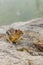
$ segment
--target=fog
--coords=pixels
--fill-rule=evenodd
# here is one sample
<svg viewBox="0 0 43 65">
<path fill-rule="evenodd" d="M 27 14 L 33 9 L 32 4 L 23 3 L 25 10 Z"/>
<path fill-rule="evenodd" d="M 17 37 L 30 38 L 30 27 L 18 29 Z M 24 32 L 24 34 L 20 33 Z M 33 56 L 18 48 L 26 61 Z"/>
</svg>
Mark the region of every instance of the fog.
<svg viewBox="0 0 43 65">
<path fill-rule="evenodd" d="M 6 24 L 10 24 L 17 21 L 17 22 L 22 21 L 26 21 L 36 18 L 41 18 L 39 17 L 43 18 L 43 0 L 0 0 L 0 25 Z"/>
</svg>

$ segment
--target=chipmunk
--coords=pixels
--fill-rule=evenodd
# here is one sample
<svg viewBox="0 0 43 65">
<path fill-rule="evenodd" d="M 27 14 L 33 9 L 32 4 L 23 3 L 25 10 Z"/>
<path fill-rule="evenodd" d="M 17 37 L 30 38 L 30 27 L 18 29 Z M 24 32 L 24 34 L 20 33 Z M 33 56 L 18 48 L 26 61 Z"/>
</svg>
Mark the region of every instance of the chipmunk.
<svg viewBox="0 0 43 65">
<path fill-rule="evenodd" d="M 9 28 L 11 29 L 7 30 L 6 35 L 7 40 L 11 43 L 16 43 L 16 45 L 19 39 L 20 39 L 23 34 L 24 33 L 20 30 L 16 30 L 18 29 L 14 30 L 13 28 Z"/>
</svg>

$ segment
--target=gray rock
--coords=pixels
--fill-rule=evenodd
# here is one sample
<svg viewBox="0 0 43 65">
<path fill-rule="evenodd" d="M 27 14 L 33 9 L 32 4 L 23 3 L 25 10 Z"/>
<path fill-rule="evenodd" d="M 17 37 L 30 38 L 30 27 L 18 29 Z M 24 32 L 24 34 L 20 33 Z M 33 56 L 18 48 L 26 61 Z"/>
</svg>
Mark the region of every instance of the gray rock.
<svg viewBox="0 0 43 65">
<path fill-rule="evenodd" d="M 36 40 L 37 36 L 36 36 L 36 38 L 33 38 L 34 36 L 29 36 L 27 34 L 23 36 L 25 38 L 25 37 L 29 39 L 28 41 L 27 40 L 20 40 L 18 45 L 15 45 L 15 44 L 11 44 L 7 41 L 6 40 L 0 40 L 0 65 L 43 65 L 43 52 L 39 52 L 38 49 L 34 46 L 33 40 Z M 40 36 L 43 37 L 43 26 L 42 23 L 43 23 L 43 19 L 38 19 L 33 21 L 31 21 L 31 23 L 26 23 L 27 24 L 21 25 L 19 24 L 17 27 L 18 29 L 20 29 L 26 32 L 26 31 L 30 31 L 33 32 L 33 34 L 35 34 L 38 33 L 40 37 Z M 9 26 L 5 26 L 4 28 L 5 28 L 5 32 L 7 28 L 9 28 Z M 11 25 L 10 27 L 14 28 L 12 26 L 15 25 L 15 23 Z M 41 38 L 40 39 L 42 40 Z M 29 21 L 30 22 L 30 21 Z M 22 22 L 23 23 L 23 22 Z M 17 24 L 17 23 L 16 23 Z M 40 24 L 41 24 L 41 25 Z M 20 25 L 20 26 L 19 25 Z M 1 27 L 0 28 L 1 28 Z M 16 28 L 16 27 L 15 27 Z"/>
</svg>

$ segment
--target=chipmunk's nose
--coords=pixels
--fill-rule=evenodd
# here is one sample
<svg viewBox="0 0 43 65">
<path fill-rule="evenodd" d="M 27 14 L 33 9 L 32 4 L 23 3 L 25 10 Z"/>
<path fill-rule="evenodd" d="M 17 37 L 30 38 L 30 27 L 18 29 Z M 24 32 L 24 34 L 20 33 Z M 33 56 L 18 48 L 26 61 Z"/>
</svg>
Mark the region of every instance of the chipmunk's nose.
<svg viewBox="0 0 43 65">
<path fill-rule="evenodd" d="M 16 44 L 16 42 L 14 41 L 11 43 Z"/>
</svg>

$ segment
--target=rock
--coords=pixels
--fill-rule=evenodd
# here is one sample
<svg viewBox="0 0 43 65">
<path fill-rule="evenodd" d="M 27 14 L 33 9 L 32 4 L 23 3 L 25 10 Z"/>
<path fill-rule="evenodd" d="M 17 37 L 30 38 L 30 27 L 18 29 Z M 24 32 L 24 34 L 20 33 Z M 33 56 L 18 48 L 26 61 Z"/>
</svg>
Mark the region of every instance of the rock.
<svg viewBox="0 0 43 65">
<path fill-rule="evenodd" d="M 43 42 L 39 42 L 39 43 L 34 44 L 36 48 L 38 48 L 39 51 L 43 52 Z"/>
<path fill-rule="evenodd" d="M 23 30 L 25 34 L 23 35 L 23 39 L 19 40 L 18 44 L 19 43 L 18 45 L 9 43 L 6 39 L 5 41 L 5 37 L 3 41 L 3 39 L 0 40 L 0 65 L 43 65 L 43 44 L 42 46 L 43 42 L 43 25 L 42 28 L 40 24 L 42 24 L 43 23 L 43 19 L 37 19 L 36 21 L 36 18 L 33 22 L 33 19 L 30 24 L 29 22 L 31 21 L 26 22 L 28 23 L 23 22 L 25 23 L 21 23 L 24 25 L 20 25 L 20 22 L 19 25 L 17 25 L 17 29 Z M 13 25 L 17 24 L 18 24 L 18 23 L 14 23 L 14 24 L 6 26 L 2 27 L 4 26 L 0 27 L 1 28 L 3 29 L 3 27 L 5 31 L 9 29 L 10 28 L 16 28 L 16 26 Z M 37 26 L 36 27 L 36 25 L 37 25 Z M 39 25 L 40 25 L 40 26 L 39 27 Z"/>
</svg>

